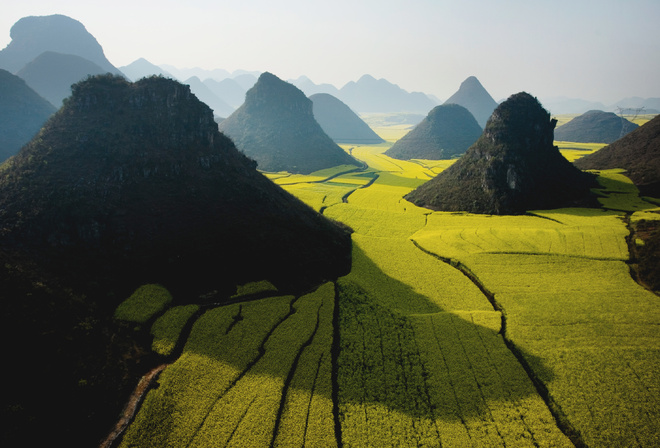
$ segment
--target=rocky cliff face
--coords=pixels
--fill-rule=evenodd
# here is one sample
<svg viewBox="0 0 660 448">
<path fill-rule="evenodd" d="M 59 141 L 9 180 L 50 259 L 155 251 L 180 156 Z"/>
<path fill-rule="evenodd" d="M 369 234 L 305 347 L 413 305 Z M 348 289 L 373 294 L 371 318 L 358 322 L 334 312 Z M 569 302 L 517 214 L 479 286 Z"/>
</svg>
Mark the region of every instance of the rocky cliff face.
<svg viewBox="0 0 660 448">
<path fill-rule="evenodd" d="M 345 164 L 360 166 L 358 162 L 340 148 L 322 129 L 314 117 L 312 102 L 296 87 L 267 72 L 262 74 L 257 82 L 246 94 L 244 104 L 219 125 L 220 130 L 233 140 L 238 149 L 257 161 L 259 169 L 267 171 L 284 171 L 307 174 L 319 170 Z"/>
<path fill-rule="evenodd" d="M 27 249 L 38 258 L 49 261 L 58 272 L 84 278 L 144 282 L 146 278 L 189 290 L 226 288 L 245 278 L 271 278 L 291 287 L 332 277 L 345 270 L 350 262 L 350 238 L 347 233 L 285 192 L 255 170 L 256 163 L 237 151 L 232 142 L 218 131 L 211 110 L 191 93 L 189 87 L 164 78 L 148 78 L 132 84 L 119 77 L 101 76 L 73 85 L 73 94 L 44 127 L 43 131 L 12 159 L 0 176 L 0 212 L 3 246 Z"/>
<path fill-rule="evenodd" d="M 583 204 L 590 199 L 590 187 L 595 186 L 593 176 L 583 173 L 570 164 L 553 145 L 553 131 L 556 124 L 535 98 L 524 92 L 512 96 L 494 111 L 481 136 L 456 163 L 435 178 L 408 194 L 406 198 L 415 204 L 437 210 L 458 211 L 493 214 L 517 214 L 534 209 L 544 209 Z"/>
</svg>

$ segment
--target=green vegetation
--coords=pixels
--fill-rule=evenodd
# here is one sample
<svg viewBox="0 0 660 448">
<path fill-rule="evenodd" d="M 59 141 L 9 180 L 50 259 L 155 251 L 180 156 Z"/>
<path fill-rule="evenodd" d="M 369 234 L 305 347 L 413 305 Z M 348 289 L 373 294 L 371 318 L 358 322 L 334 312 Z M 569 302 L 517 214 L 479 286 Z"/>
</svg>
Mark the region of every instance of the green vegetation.
<svg viewBox="0 0 660 448">
<path fill-rule="evenodd" d="M 188 305 L 174 307 L 170 309 L 164 314 L 156 320 L 151 329 L 151 334 L 153 335 L 152 350 L 162 356 L 170 356 L 172 353 L 179 339 L 182 329 L 190 319 L 199 309 L 199 305 Z"/>
<path fill-rule="evenodd" d="M 601 208 L 570 208 L 531 211 L 525 215 L 507 216 L 475 215 L 463 212 L 430 212 L 401 198 L 444 166 L 425 161 L 396 161 L 383 155 L 388 143 L 350 148 L 353 155 L 370 166 L 365 172 L 313 173 L 309 176 L 279 176 L 273 180 L 330 218 L 353 228 L 352 272 L 304 296 L 279 296 L 267 281 L 239 286 L 235 298 L 271 293 L 273 297 L 211 308 L 197 319 L 180 357 L 164 371 L 123 438 L 121 447 L 152 445 L 159 446 L 441 446 L 445 447 L 492 446 L 658 446 L 660 406 L 656 396 L 660 386 L 660 300 L 630 276 L 627 221 L 639 225 L 659 218 L 657 205 L 642 200 L 631 182 L 618 170 L 599 171 Z M 156 322 L 152 330 L 162 340 L 177 341 L 185 312 L 174 307 Z M 170 320 L 172 337 L 156 326 Z"/>
<path fill-rule="evenodd" d="M 163 311 L 168 304 L 172 301 L 172 297 L 168 290 L 161 285 L 153 284 L 140 286 L 129 298 L 128 298 L 119 305 L 115 312 L 115 318 L 122 320 L 140 323 L 145 323 L 157 314 Z"/>
<path fill-rule="evenodd" d="M 329 282 L 314 292 L 301 297 L 281 296 L 219 307 L 205 312 L 195 323 L 181 356 L 160 375 L 158 388 L 150 391 L 138 415 L 122 440 L 122 447 L 149 445 L 163 447 L 198 446 L 291 446 L 297 443 L 315 446 L 331 446 L 336 443 L 332 413 L 331 355 L 334 300 L 334 286 Z"/>
</svg>

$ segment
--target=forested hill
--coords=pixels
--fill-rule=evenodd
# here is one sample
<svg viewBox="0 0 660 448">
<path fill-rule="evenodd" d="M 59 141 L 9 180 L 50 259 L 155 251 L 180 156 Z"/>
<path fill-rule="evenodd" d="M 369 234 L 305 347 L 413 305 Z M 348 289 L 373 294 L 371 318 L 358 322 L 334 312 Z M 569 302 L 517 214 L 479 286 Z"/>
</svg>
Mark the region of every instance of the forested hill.
<svg viewBox="0 0 660 448">
<path fill-rule="evenodd" d="M 31 142 L 11 160 L 0 175 L 0 205 L 5 233 L 4 241 L 31 248 L 55 267 L 73 263 L 81 269 L 64 269 L 78 274 L 81 278 L 121 274 L 133 279 L 143 275 L 168 284 L 187 283 L 186 288 L 216 283 L 212 289 L 235 285 L 236 279 L 249 275 L 286 282 L 288 277 L 315 279 L 336 276 L 350 256 L 350 239 L 342 230 L 269 181 L 255 169 L 255 162 L 238 152 L 230 140 L 219 132 L 210 109 L 191 93 L 189 87 L 167 79 L 154 77 L 131 83 L 120 77 L 100 76 L 74 85 L 73 94 L 45 126 L 39 137 Z"/>
<path fill-rule="evenodd" d="M 218 125 L 220 130 L 233 140 L 238 149 L 257 161 L 259 169 L 266 171 L 284 171 L 307 174 L 316 171 L 340 165 L 361 165 L 337 145 L 323 130 L 314 117 L 312 101 L 301 91 L 291 84 L 281 80 L 273 74 L 267 72 L 262 74 L 257 82 L 246 94 L 244 104 Z"/>
<path fill-rule="evenodd" d="M 554 208 L 563 206 L 583 204 L 591 198 L 590 188 L 596 185 L 593 176 L 577 169 L 561 155 L 557 147 L 553 145 L 553 130 L 556 123 L 542 107 L 537 99 L 524 92 L 512 96 L 497 107 L 489 120 L 483 133 L 458 161 L 434 178 L 408 194 L 406 198 L 417 205 L 437 210 L 495 214 L 520 214 L 528 210 Z"/>
</svg>

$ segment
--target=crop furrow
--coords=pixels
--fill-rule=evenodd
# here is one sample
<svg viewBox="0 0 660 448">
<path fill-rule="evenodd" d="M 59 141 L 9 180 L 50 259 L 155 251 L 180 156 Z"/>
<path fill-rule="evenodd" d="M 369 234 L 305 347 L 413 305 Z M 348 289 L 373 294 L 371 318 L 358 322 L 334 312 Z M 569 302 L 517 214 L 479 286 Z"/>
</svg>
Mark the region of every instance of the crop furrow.
<svg viewBox="0 0 660 448">
<path fill-rule="evenodd" d="M 226 446 L 227 445 L 229 445 L 237 430 L 243 420 L 244 420 L 250 409 L 256 400 L 258 396 L 254 396 L 246 407 L 237 421 L 234 427 L 227 440 Z"/>
<path fill-rule="evenodd" d="M 268 340 L 277 328 L 295 313 L 294 303 L 299 299 L 294 297 L 289 304 L 289 312 L 273 325 L 269 331 L 265 335 L 257 349 L 257 354 L 235 378 L 231 382 L 222 393 L 217 396 L 207 408 L 204 416 L 193 432 L 186 447 L 190 447 L 211 414 L 214 408 L 223 398 L 228 392 L 232 390 L 236 385 L 266 353 L 265 346 Z"/>
<path fill-rule="evenodd" d="M 550 395 L 545 385 L 538 377 L 520 351 L 508 337 L 506 331 L 507 327 L 506 314 L 501 306 L 497 301 L 494 294 L 488 290 L 475 274 L 470 271 L 462 262 L 448 258 L 440 256 L 421 247 L 416 241 L 412 240 L 415 246 L 424 252 L 446 263 L 459 270 L 479 288 L 491 304 L 496 311 L 500 311 L 502 320 L 500 334 L 502 334 L 505 344 L 521 365 L 532 382 L 538 393 L 545 403 L 560 430 L 567 436 L 576 447 L 582 447 L 586 446 L 581 435 L 568 420 L 558 403 L 555 402 Z"/>
<path fill-rule="evenodd" d="M 320 319 L 321 303 L 317 311 L 315 327 L 314 329 L 308 338 L 302 345 L 298 351 L 290 368 L 284 383 L 282 390 L 280 402 L 278 408 L 270 446 L 274 446 L 276 437 L 277 437 L 279 430 L 287 396 L 294 375 L 297 369 L 301 357 L 306 348 L 310 346 L 319 329 Z M 310 403 L 313 396 L 313 389 L 310 395 Z M 309 414 L 309 405 L 308 408 L 307 418 Z M 307 425 L 305 423 L 305 431 Z"/>
</svg>

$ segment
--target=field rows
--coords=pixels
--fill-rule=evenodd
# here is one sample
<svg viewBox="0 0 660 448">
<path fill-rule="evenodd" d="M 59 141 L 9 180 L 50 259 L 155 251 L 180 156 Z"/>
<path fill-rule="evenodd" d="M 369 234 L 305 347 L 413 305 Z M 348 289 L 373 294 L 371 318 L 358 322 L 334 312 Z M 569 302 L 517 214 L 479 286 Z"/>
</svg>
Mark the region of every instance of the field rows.
<svg viewBox="0 0 660 448">
<path fill-rule="evenodd" d="M 290 296 L 276 297 L 216 308 L 205 313 L 196 321 L 182 355 L 160 375 L 159 387 L 149 392 L 141 410 L 121 442 L 123 447 L 138 446 L 180 447 L 185 446 L 332 446 L 336 444 L 333 414 L 331 372 L 332 321 L 334 306 L 334 287 L 330 282 L 313 293 L 296 299 Z"/>
<path fill-rule="evenodd" d="M 271 446 L 368 447 L 413 446 L 445 447 L 550 446 L 660 446 L 660 300 L 633 281 L 628 268 L 627 230 L 624 211 L 638 215 L 658 207 L 640 200 L 620 172 L 602 173 L 604 210 L 573 209 L 539 210 L 524 216 L 492 216 L 434 212 L 416 207 L 402 197 L 444 166 L 422 161 L 402 162 L 383 155 L 389 144 L 351 148 L 354 155 L 370 165 L 364 173 L 323 172 L 307 176 L 268 175 L 277 183 L 332 219 L 343 222 L 353 229 L 352 271 L 335 284 L 329 283 L 303 297 L 277 296 L 207 310 L 196 321 L 180 357 L 163 372 L 122 441 L 122 446 Z M 154 342 L 170 349 L 192 308 L 167 311 L 154 327 Z M 479 284 L 454 267 L 459 262 Z"/>
<path fill-rule="evenodd" d="M 499 331 L 502 316 L 494 311 L 467 313 L 437 313 L 404 315 L 390 311 L 348 279 L 340 283 L 340 320 L 341 348 L 338 361 L 339 405 L 342 439 L 345 446 L 369 446 L 374 447 L 397 446 L 461 447 L 466 446 L 571 446 L 570 442 L 558 429 L 550 413 L 521 366 L 504 344 Z"/>
</svg>

